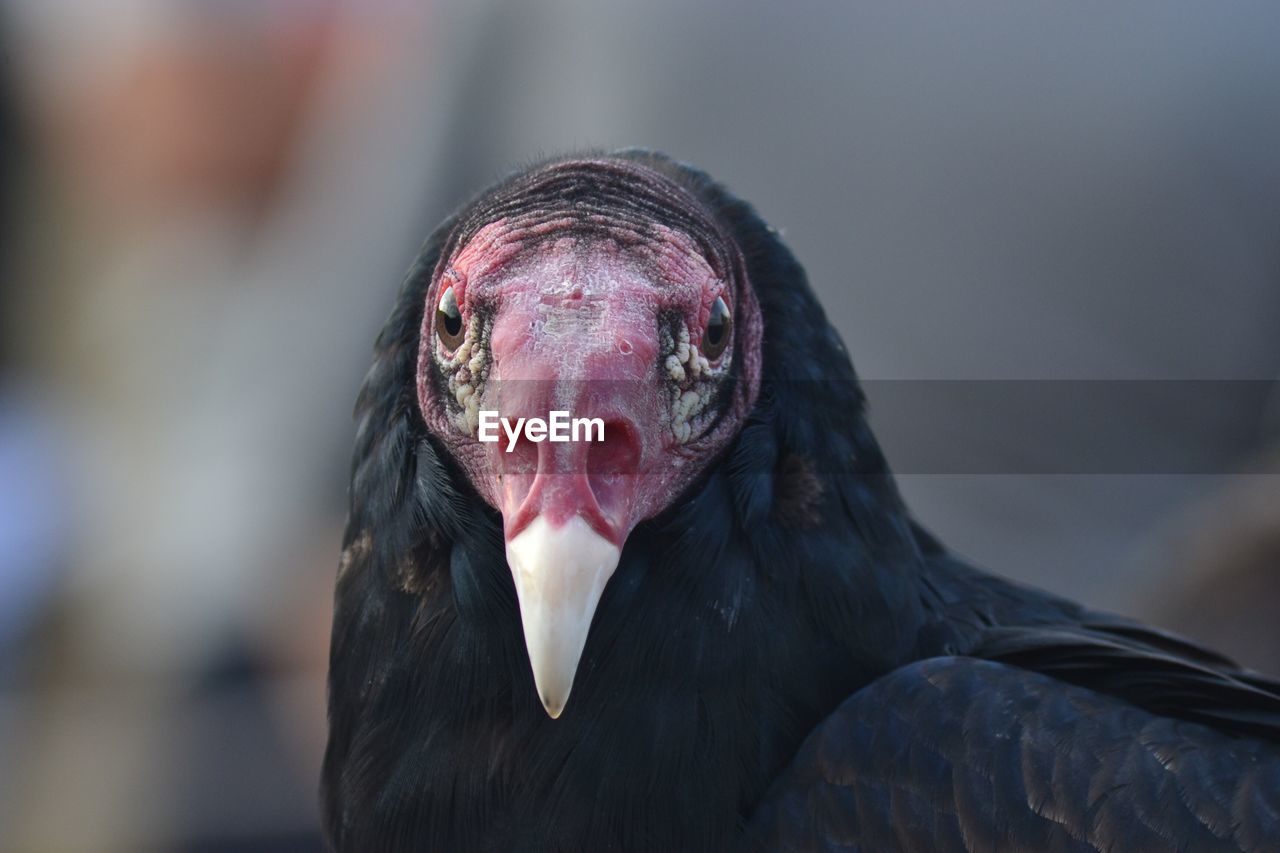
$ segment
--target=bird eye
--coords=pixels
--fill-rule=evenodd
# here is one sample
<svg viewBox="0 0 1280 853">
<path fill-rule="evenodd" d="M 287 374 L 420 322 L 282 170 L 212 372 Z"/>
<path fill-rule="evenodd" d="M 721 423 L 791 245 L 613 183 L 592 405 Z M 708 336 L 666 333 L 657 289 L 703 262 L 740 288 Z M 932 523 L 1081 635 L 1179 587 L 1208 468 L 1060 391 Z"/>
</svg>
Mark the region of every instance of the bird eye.
<svg viewBox="0 0 1280 853">
<path fill-rule="evenodd" d="M 444 346 L 451 351 L 457 348 L 463 342 L 463 323 L 461 315 L 453 288 L 449 287 L 444 292 L 439 302 L 436 314 L 436 329 L 438 337 Z"/>
<path fill-rule="evenodd" d="M 731 317 L 727 305 L 722 297 L 718 297 L 712 306 L 706 329 L 702 337 L 701 347 L 703 354 L 708 360 L 713 361 L 723 353 L 729 341 L 732 325 Z"/>
</svg>

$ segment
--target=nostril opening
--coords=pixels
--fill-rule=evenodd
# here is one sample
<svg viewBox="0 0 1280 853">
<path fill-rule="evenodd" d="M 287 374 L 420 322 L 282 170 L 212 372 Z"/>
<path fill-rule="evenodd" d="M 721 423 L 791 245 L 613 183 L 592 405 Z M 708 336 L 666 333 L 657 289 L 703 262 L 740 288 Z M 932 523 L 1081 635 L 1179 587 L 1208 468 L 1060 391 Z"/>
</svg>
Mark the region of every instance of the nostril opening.
<svg viewBox="0 0 1280 853">
<path fill-rule="evenodd" d="M 639 438 L 630 422 L 618 420 L 605 422 L 603 440 L 591 442 L 588 452 L 588 472 L 593 478 L 636 474 L 639 462 L 640 448 Z"/>
<path fill-rule="evenodd" d="M 627 515 L 628 495 L 632 492 L 631 477 L 637 474 L 640 458 L 640 444 L 638 434 L 630 423 L 623 421 L 609 421 L 605 423 L 603 441 L 592 442 L 588 451 L 587 469 L 590 488 L 599 507 L 608 516 Z"/>
</svg>

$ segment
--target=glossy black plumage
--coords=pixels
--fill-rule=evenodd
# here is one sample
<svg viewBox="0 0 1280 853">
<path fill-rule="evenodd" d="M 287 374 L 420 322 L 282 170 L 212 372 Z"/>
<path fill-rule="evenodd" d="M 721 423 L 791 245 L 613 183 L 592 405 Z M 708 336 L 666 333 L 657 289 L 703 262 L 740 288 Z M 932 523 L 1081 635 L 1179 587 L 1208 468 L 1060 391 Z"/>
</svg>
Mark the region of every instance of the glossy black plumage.
<svg viewBox="0 0 1280 853">
<path fill-rule="evenodd" d="M 1016 849 L 1065 851 L 1185 849 L 1199 851 L 1269 850 L 1275 846 L 1280 784 L 1280 755 L 1263 741 L 1230 737 L 1205 726 L 1156 715 L 1112 697 L 1012 666 L 960 657 L 939 657 L 902 667 L 856 693 L 812 735 L 754 817 L 751 839 L 759 849 L 960 851 Z"/>
<path fill-rule="evenodd" d="M 634 530 L 596 614 L 570 702 L 559 720 L 547 719 L 533 688 L 497 514 L 483 502 L 424 426 L 413 388 L 425 289 L 442 249 L 468 211 L 440 226 L 409 273 L 360 395 L 349 521 L 337 589 L 330 678 L 330 740 L 324 768 L 324 807 L 331 840 L 339 850 L 578 850 L 857 849 L 974 847 L 1120 849 L 1152 839 L 1191 845 L 1197 820 L 1218 840 L 1247 850 L 1280 831 L 1275 767 L 1280 755 L 1280 687 L 1176 638 L 981 574 L 955 559 L 910 520 L 867 423 L 852 366 L 792 255 L 752 211 L 701 173 L 645 152 L 625 152 L 691 190 L 741 247 L 765 323 L 760 401 L 727 451 L 674 506 Z M 1099 764 L 1116 781 L 1098 801 Z M 1046 825 L 1045 802 L 1062 804 Z M 1147 756 L 1179 756 L 1172 767 Z"/>
</svg>

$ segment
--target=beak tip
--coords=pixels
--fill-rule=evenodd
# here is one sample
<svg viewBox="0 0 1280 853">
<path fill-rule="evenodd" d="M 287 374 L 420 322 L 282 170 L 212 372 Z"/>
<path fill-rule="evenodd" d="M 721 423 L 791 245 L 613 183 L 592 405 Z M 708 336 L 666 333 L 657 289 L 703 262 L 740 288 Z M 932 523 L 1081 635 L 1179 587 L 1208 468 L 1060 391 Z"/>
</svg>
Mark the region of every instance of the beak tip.
<svg viewBox="0 0 1280 853">
<path fill-rule="evenodd" d="M 577 516 L 560 528 L 553 528 L 543 516 L 539 516 L 508 543 L 508 561 L 513 573 L 530 663 L 538 696 L 548 716 L 557 720 L 566 705 L 592 620 L 604 588 L 618 563 L 620 548 L 602 537 Z"/>
</svg>

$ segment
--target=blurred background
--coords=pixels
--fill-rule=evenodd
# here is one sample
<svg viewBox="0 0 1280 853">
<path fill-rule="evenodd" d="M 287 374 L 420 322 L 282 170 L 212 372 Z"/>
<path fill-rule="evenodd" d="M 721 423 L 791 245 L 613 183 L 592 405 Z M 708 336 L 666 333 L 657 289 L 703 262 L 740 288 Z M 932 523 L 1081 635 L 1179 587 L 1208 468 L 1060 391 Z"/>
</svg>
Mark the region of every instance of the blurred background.
<svg viewBox="0 0 1280 853">
<path fill-rule="evenodd" d="M 586 147 L 651 146 L 701 166 L 753 202 L 798 253 L 867 382 L 875 425 L 917 514 L 955 549 L 996 572 L 1189 633 L 1275 675 L 1280 666 L 1280 328 L 1280 7 L 1272 2 L 975 3 L 527 2 L 396 0 L 0 0 L 0 842 L 0 851 L 320 851 L 315 790 L 324 735 L 323 679 L 355 395 L 378 326 L 419 243 L 448 211 L 507 170 L 542 155 Z"/>
</svg>

